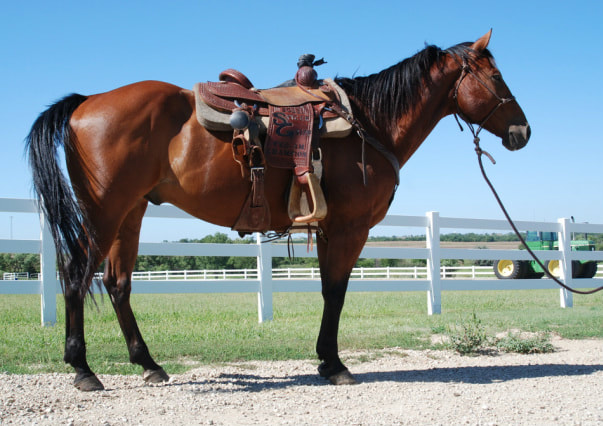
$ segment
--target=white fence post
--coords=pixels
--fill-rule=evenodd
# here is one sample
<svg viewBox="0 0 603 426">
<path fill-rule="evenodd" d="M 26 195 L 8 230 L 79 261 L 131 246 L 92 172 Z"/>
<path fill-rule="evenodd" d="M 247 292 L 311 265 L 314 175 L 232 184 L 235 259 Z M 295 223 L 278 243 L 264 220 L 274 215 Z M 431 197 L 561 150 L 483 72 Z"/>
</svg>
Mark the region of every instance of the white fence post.
<svg viewBox="0 0 603 426">
<path fill-rule="evenodd" d="M 258 247 L 258 255 L 257 259 L 259 286 L 258 299 L 258 314 L 260 323 L 274 319 L 273 318 L 273 305 L 272 266 L 272 242 L 262 242 L 262 238 L 260 233 L 256 233 L 256 239 Z"/>
<path fill-rule="evenodd" d="M 53 239 L 49 228 L 49 224 L 44 214 L 40 213 L 41 239 L 40 268 L 41 266 L 40 283 L 41 305 L 41 322 L 42 326 L 52 326 L 56 324 L 57 311 L 56 308 L 57 283 L 56 258 L 56 253 Z"/>
<path fill-rule="evenodd" d="M 428 298 L 428 315 L 441 314 L 441 300 L 440 251 L 440 243 L 439 212 L 428 212 L 427 215 L 428 222 L 426 230 L 426 245 L 429 250 L 429 257 L 427 260 L 427 278 L 429 281 L 429 289 L 427 294 Z"/>
<path fill-rule="evenodd" d="M 568 226 L 570 222 L 567 218 L 557 219 L 561 226 L 561 231 L 559 234 L 559 250 L 561 254 L 561 276 L 560 278 L 563 283 L 569 287 L 573 288 L 572 277 L 572 272 L 573 268 L 571 256 L 571 234 L 568 229 Z M 573 294 L 569 291 L 561 287 L 560 292 L 560 304 L 562 308 L 569 308 L 573 307 Z"/>
</svg>

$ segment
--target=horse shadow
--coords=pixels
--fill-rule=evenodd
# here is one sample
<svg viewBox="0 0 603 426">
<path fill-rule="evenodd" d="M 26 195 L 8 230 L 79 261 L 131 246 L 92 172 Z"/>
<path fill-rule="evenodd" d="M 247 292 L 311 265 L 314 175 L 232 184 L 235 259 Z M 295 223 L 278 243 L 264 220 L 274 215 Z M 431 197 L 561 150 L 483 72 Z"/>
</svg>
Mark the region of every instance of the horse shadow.
<svg viewBox="0 0 603 426">
<path fill-rule="evenodd" d="M 519 379 L 549 377 L 586 376 L 603 371 L 603 364 L 590 365 L 568 364 L 542 364 L 538 365 L 486 366 L 451 367 L 422 369 L 355 373 L 354 376 L 359 384 L 366 383 L 392 382 L 403 383 L 453 383 L 486 384 L 506 382 Z M 288 376 L 277 376 L 241 373 L 223 373 L 216 377 L 202 380 L 179 383 L 173 383 L 173 386 L 192 385 L 194 393 L 237 392 L 257 392 L 307 386 L 326 386 L 330 383 L 316 374 L 300 374 Z M 226 383 L 230 384 L 227 389 L 223 389 L 219 386 Z M 195 385 L 205 387 L 195 391 Z M 209 385 L 210 390 L 205 390 Z"/>
</svg>

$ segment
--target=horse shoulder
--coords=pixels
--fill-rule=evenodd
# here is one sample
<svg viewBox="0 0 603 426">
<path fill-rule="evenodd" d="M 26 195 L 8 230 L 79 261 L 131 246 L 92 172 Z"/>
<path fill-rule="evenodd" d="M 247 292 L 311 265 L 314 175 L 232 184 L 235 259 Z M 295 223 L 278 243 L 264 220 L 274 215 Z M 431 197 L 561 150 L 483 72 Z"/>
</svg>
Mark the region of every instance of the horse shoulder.
<svg viewBox="0 0 603 426">
<path fill-rule="evenodd" d="M 362 143 L 358 138 L 352 137 L 339 139 L 325 139 L 322 144 L 323 150 L 324 178 L 325 195 L 327 199 L 329 214 L 329 218 L 337 218 L 338 227 L 343 221 L 353 227 L 363 226 L 369 228 L 380 222 L 386 215 L 394 190 L 396 177 L 389 162 L 379 153 L 366 146 L 365 163 L 365 171 L 362 162 Z M 364 174 L 366 174 L 366 185 L 364 181 Z"/>
</svg>

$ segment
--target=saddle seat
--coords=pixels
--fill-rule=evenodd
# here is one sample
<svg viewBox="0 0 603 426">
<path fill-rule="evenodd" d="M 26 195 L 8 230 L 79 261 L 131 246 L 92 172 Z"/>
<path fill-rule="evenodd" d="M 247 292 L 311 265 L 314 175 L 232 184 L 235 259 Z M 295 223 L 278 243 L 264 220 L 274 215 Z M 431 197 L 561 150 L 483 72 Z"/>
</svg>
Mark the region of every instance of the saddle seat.
<svg viewBox="0 0 603 426">
<path fill-rule="evenodd" d="M 226 81 L 198 83 L 197 87 L 202 100 L 211 107 L 221 112 L 231 112 L 238 108 L 237 104 L 246 103 L 251 106 L 256 105 L 256 114 L 263 116 L 269 116 L 269 105 L 282 107 L 287 106 L 299 106 L 307 103 L 318 104 L 326 102 L 339 102 L 334 90 L 329 84 L 322 84 L 316 88 L 303 89 L 297 86 L 281 87 L 260 90 L 253 88 L 248 89 L 237 83 Z M 334 113 L 327 112 L 326 116 L 335 117 Z"/>
</svg>

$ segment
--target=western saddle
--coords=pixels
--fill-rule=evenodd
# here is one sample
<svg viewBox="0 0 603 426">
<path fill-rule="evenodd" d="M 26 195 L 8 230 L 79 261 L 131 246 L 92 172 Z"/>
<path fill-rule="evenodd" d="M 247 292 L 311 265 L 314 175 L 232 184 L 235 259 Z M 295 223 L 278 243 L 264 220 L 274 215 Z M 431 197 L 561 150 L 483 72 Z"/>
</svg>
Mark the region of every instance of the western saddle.
<svg viewBox="0 0 603 426">
<path fill-rule="evenodd" d="M 274 88 L 262 90 L 256 89 L 245 75 L 235 69 L 228 69 L 220 73 L 218 82 L 197 83 L 194 88 L 198 122 L 211 131 L 233 131 L 232 147 L 234 160 L 240 165 L 242 176 L 250 179 L 252 184 L 250 192 L 232 229 L 241 232 L 264 232 L 270 229 L 270 210 L 264 194 L 264 171 L 266 166 L 293 170 L 293 177 L 289 191 L 288 212 L 294 226 L 302 224 L 307 226 L 323 219 L 327 213 L 327 206 L 320 184 L 322 169 L 319 137 L 343 137 L 348 135 L 352 128 L 351 109 L 345 92 L 330 79 L 318 80 L 314 67 L 323 64 L 324 60 L 314 61 L 314 54 L 300 56 L 296 78 Z"/>
</svg>

